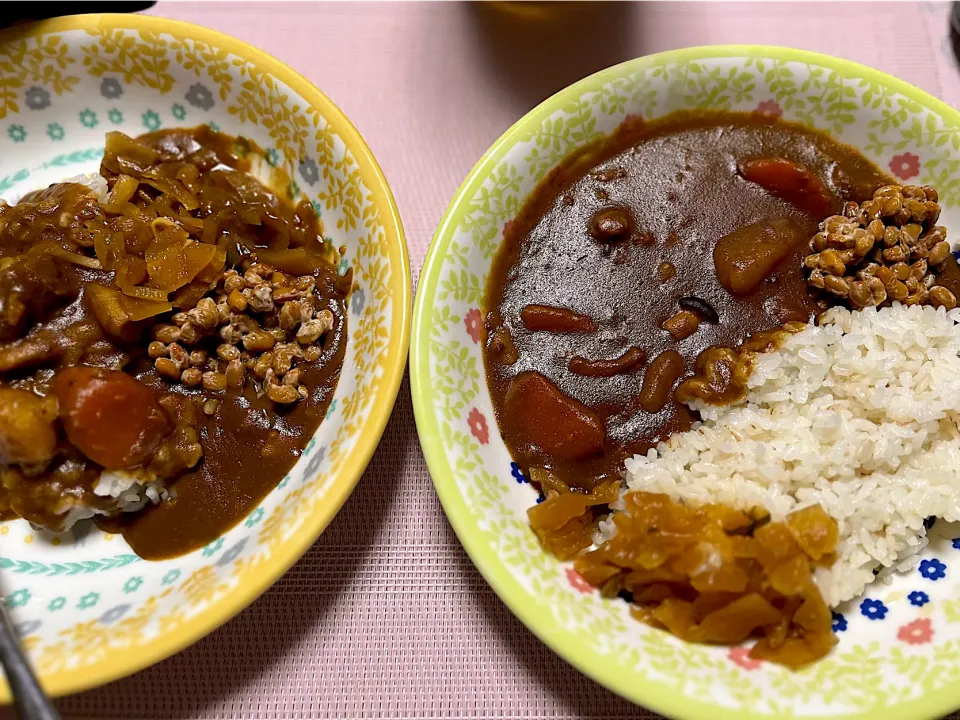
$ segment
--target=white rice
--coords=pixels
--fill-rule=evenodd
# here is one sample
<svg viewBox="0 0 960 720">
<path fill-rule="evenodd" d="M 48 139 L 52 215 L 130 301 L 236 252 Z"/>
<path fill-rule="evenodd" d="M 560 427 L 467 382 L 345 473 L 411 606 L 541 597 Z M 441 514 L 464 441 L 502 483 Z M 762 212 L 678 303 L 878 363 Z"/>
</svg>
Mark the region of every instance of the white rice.
<svg viewBox="0 0 960 720">
<path fill-rule="evenodd" d="M 103 203 L 108 199 L 109 191 L 107 180 L 98 173 L 89 173 L 87 174 L 75 175 L 43 189 L 29 192 L 22 196 L 19 201 L 29 200 L 34 202 L 49 197 L 54 188 L 58 185 L 65 183 L 70 183 L 82 185 L 91 189 L 96 195 L 99 202 Z"/>
<path fill-rule="evenodd" d="M 108 497 L 117 500 L 118 510 L 124 512 L 135 512 L 146 506 L 147 502 L 157 503 L 162 499 L 166 499 L 167 491 L 162 483 L 156 479 L 155 474 L 141 469 L 131 471 L 123 470 L 102 472 L 94 488 L 94 494 L 101 497 Z"/>
<path fill-rule="evenodd" d="M 142 509 L 149 503 L 156 504 L 172 496 L 172 490 L 167 490 L 162 482 L 152 473 L 143 469 L 103 471 L 93 487 L 93 491 L 96 496 L 108 500 L 95 506 L 82 503 L 70 497 L 65 498 L 63 503 L 58 509 L 61 520 L 55 531 L 64 533 L 78 522 L 94 517 L 96 515 L 113 516 L 124 512 L 136 512 Z"/>
<path fill-rule="evenodd" d="M 63 181 L 65 183 L 73 183 L 83 185 L 92 189 L 97 194 L 99 202 L 106 202 L 109 193 L 107 180 L 98 173 L 90 173 L 70 177 Z"/>
<path fill-rule="evenodd" d="M 58 510 L 62 517 L 58 531 L 65 532 L 78 522 L 99 515 L 111 516 L 124 512 L 135 512 L 144 508 L 149 501 L 155 504 L 169 497 L 168 491 L 160 481 L 151 473 L 142 469 L 132 470 L 103 471 L 94 486 L 94 494 L 102 498 L 109 498 L 116 501 L 103 503 L 103 507 L 94 507 L 83 504 L 70 497 L 65 498 Z M 107 180 L 98 173 L 89 173 L 70 177 L 60 182 L 80 184 L 91 188 L 96 194 L 100 202 L 106 202 L 109 193 Z"/>
<path fill-rule="evenodd" d="M 722 503 L 741 509 L 763 506 L 776 521 L 795 509 L 819 503 L 840 525 L 839 560 L 830 568 L 817 569 L 815 578 L 827 604 L 834 605 L 859 595 L 882 565 L 886 573 L 913 568 L 927 540 L 923 520 L 931 516 L 960 521 L 960 311 L 898 305 L 856 312 L 835 308 L 824 315 L 820 325 L 790 336 L 778 350 L 758 356 L 745 401 L 728 407 L 696 406 L 704 420 L 689 431 L 674 436 L 654 450 L 626 461 L 628 489 L 662 492 L 689 504 Z M 612 531 L 610 522 L 603 524 L 601 534 Z"/>
</svg>

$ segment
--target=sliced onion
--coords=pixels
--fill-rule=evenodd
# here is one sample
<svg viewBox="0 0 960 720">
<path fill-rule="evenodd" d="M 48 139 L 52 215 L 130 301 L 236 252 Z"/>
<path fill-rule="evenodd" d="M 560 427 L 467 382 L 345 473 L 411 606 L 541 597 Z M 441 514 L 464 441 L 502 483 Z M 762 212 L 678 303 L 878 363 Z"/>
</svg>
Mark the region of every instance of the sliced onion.
<svg viewBox="0 0 960 720">
<path fill-rule="evenodd" d="M 72 264 L 83 267 L 96 270 L 102 270 L 103 266 L 98 259 L 90 257 L 61 248 L 54 247 L 48 250 L 49 254 L 56 256 Z"/>
<path fill-rule="evenodd" d="M 167 293 L 157 288 L 138 286 L 135 286 L 122 289 L 125 296 L 162 303 L 167 302 Z"/>
<path fill-rule="evenodd" d="M 116 180 L 105 205 L 110 205 L 118 207 L 128 202 L 134 195 L 139 186 L 139 181 L 128 175 L 120 175 Z"/>
</svg>

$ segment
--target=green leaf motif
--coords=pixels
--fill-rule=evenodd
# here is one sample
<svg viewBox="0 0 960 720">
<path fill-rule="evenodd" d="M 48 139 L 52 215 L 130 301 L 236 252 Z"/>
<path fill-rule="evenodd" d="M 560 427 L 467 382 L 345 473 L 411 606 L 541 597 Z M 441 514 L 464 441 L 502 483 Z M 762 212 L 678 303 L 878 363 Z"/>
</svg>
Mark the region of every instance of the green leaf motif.
<svg viewBox="0 0 960 720">
<path fill-rule="evenodd" d="M 960 599 L 956 600 L 949 600 L 942 603 L 942 608 L 948 623 L 953 623 L 960 622 Z"/>
<path fill-rule="evenodd" d="M 923 175 L 922 180 L 923 184 L 932 186 L 938 190 L 940 204 L 950 206 L 960 205 L 960 157 L 950 159 L 936 158 L 926 163 L 923 167 Z"/>
<path fill-rule="evenodd" d="M 108 571 L 118 569 L 142 560 L 134 554 L 123 554 L 112 557 L 89 561 L 46 564 L 38 561 L 16 560 L 0 556 L 0 570 L 7 570 L 15 574 L 22 574 L 46 576 L 70 576 Z"/>
<path fill-rule="evenodd" d="M 18 183 L 26 179 L 29 175 L 29 171 L 26 169 L 22 169 L 11 175 L 0 179 L 0 192 L 6 191 Z"/>
<path fill-rule="evenodd" d="M 476 305 L 480 304 L 483 293 L 483 287 L 478 276 L 470 273 L 465 269 L 461 269 L 459 273 L 454 273 L 440 282 L 440 300 L 460 302 Z"/>
<path fill-rule="evenodd" d="M 498 169 L 471 202 L 459 228 L 461 232 L 472 234 L 475 242 L 481 249 L 485 258 L 491 259 L 498 245 L 496 241 L 505 223 L 513 218 L 521 205 L 519 175 L 515 167 L 503 167 Z"/>
<path fill-rule="evenodd" d="M 96 161 L 102 158 L 105 149 L 101 148 L 93 148 L 86 150 L 80 150 L 65 154 L 57 155 L 52 159 L 43 163 L 40 167 L 45 169 L 52 167 L 63 167 L 69 165 Z"/>
</svg>

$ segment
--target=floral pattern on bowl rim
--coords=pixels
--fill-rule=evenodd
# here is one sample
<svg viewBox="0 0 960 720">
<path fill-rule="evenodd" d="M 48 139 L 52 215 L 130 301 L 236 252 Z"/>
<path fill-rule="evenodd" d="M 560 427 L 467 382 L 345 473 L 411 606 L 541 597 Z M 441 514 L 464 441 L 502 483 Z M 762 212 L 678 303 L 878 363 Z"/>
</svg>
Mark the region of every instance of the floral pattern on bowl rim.
<svg viewBox="0 0 960 720">
<path fill-rule="evenodd" d="M 62 18 L 0 32 L 0 197 L 11 203 L 26 192 L 74 175 L 98 170 L 106 132 L 116 129 L 134 135 L 161 128 L 204 124 L 255 140 L 269 155 L 258 171 L 266 179 L 276 179 L 270 168 L 281 168 L 291 180 L 284 190 L 291 199 L 308 197 L 319 212 L 330 242 L 346 248 L 339 270 L 354 269 L 355 287 L 349 306 L 347 356 L 329 413 L 295 467 L 243 522 L 201 550 L 163 562 L 143 562 L 121 538 L 84 527 L 58 536 L 35 532 L 23 521 L 0 523 L 0 592 L 47 690 L 56 695 L 80 690 L 136 671 L 192 643 L 249 604 L 307 550 L 349 496 L 378 443 L 395 400 L 405 365 L 410 304 L 410 272 L 398 212 L 383 175 L 359 134 L 337 108 L 308 81 L 272 57 L 235 39 L 192 25 L 145 16 L 105 14 Z M 8 689 L 0 680 L 0 702 L 9 700 Z"/>
<path fill-rule="evenodd" d="M 708 719 L 830 716 L 871 718 L 934 717 L 960 705 L 960 584 L 952 567 L 960 566 L 960 526 L 936 523 L 922 565 L 888 585 L 870 587 L 865 597 L 836 609 L 833 624 L 841 642 L 828 658 L 797 674 L 747 657 L 747 649 L 692 645 L 632 620 L 623 601 L 605 601 L 569 566 L 545 555 L 527 524 L 524 510 L 538 498 L 510 458 L 496 428 L 479 345 L 480 306 L 490 264 L 507 226 L 537 182 L 570 151 L 610 132 L 631 116 L 654 118 L 679 109 L 718 108 L 768 113 L 815 126 L 854 146 L 901 180 L 931 184 L 940 190 L 944 225 L 960 229 L 960 113 L 908 84 L 865 67 L 826 56 L 781 48 L 728 46 L 687 49 L 649 56 L 602 71 L 564 90 L 538 106 L 497 141 L 463 183 L 435 235 L 421 277 L 415 309 L 411 361 L 411 380 L 418 429 L 431 474 L 448 518 L 475 564 L 512 611 L 554 650 L 591 677 L 629 699 L 673 717 Z"/>
</svg>

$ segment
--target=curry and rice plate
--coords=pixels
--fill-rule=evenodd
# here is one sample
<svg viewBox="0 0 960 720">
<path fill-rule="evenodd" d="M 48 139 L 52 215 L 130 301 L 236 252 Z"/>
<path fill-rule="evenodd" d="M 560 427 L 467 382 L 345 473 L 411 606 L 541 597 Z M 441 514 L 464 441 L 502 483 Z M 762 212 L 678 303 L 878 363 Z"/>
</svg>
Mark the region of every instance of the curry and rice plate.
<svg viewBox="0 0 960 720">
<path fill-rule="evenodd" d="M 309 202 L 288 203 L 250 174 L 262 151 L 249 141 L 202 128 L 154 132 L 137 138 L 109 132 L 99 174 L 67 180 L 24 196 L 15 206 L 0 202 L 0 514 L 21 518 L 59 533 L 92 516 L 109 531 L 122 532 L 134 550 L 145 558 L 168 558 L 207 544 L 248 514 L 293 466 L 330 405 L 343 362 L 346 342 L 346 303 L 353 275 L 338 273 L 339 251 L 325 240 L 317 213 Z"/>
<path fill-rule="evenodd" d="M 960 520 L 960 310 L 956 310 L 960 271 L 949 247 L 934 188 L 898 185 L 854 150 L 802 126 L 753 113 L 678 113 L 648 124 L 631 121 L 606 140 L 571 155 L 529 198 L 506 234 L 487 287 L 484 357 L 498 422 L 508 449 L 543 495 L 527 514 L 545 550 L 568 562 L 606 597 L 627 600 L 635 617 L 690 641 L 729 644 L 755 639 L 750 655 L 799 668 L 827 654 L 834 644 L 830 607 L 860 595 L 869 583 L 915 566 L 932 517 Z"/>
</svg>

